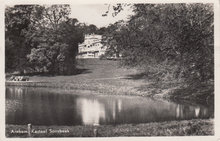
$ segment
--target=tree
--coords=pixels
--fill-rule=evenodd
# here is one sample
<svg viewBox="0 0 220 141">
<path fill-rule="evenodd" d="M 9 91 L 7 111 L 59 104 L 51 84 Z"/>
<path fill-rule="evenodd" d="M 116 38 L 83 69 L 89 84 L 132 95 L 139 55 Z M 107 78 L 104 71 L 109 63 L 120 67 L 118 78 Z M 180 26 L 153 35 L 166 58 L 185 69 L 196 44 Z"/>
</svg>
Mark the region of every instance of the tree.
<svg viewBox="0 0 220 141">
<path fill-rule="evenodd" d="M 12 7 L 7 7 L 5 10 L 5 62 L 6 60 L 5 65 L 6 72 L 16 71 L 20 71 L 22 74 L 26 65 L 27 59 L 26 60 L 26 55 L 30 52 L 30 48 L 28 43 L 25 42 L 25 38 L 24 31 L 28 28 L 31 23 L 35 21 L 36 18 L 40 19 L 39 15 L 41 12 L 41 6 L 37 5 L 17 5 Z"/>
<path fill-rule="evenodd" d="M 78 44 L 83 42 L 84 41 L 84 37 L 83 30 L 79 23 L 77 19 L 69 19 L 68 21 L 61 24 L 60 31 L 62 39 L 63 42 L 68 45 L 65 51 L 64 56 L 65 56 L 63 64 L 63 73 L 65 74 L 69 74 L 73 73 L 73 70 L 75 70 L 75 66 L 76 62 L 75 58 L 78 52 Z"/>
<path fill-rule="evenodd" d="M 110 25 L 106 28 L 104 33 L 103 34 L 102 42 L 106 47 L 107 45 L 107 49 L 105 55 L 110 57 L 111 56 L 116 55 L 118 58 L 121 51 L 121 45 L 124 45 L 120 43 L 121 39 L 120 39 L 122 34 L 121 34 L 124 23 L 124 21 L 119 21 L 115 23 Z"/>
<path fill-rule="evenodd" d="M 29 62 L 36 68 L 36 65 L 41 70 L 48 71 L 52 74 L 70 74 L 74 72 L 75 64 L 74 65 L 76 54 L 78 51 L 78 43 L 83 42 L 83 34 L 77 20 L 75 19 L 69 19 L 68 15 L 70 14 L 70 7 L 67 5 L 54 5 L 43 8 L 42 19 L 28 28 L 30 29 L 26 33 L 26 37 L 28 41 L 32 43 L 31 45 L 32 47 L 31 54 L 28 55 Z"/>
<path fill-rule="evenodd" d="M 88 25 L 84 23 L 85 24 L 80 25 L 82 26 L 83 33 L 86 34 L 97 34 L 98 30 L 99 30 L 96 26 L 92 24 Z"/>
<path fill-rule="evenodd" d="M 96 33 L 100 35 L 103 35 L 106 31 L 106 27 L 102 27 L 98 29 Z"/>
<path fill-rule="evenodd" d="M 31 68 L 35 71 L 48 72 L 52 74 L 72 74 L 75 70 L 75 58 L 78 51 L 78 43 L 83 42 L 84 39 L 83 34 L 83 29 L 76 19 L 69 19 L 70 9 L 69 5 L 52 5 L 50 6 L 46 5 L 42 6 L 36 5 L 14 5 L 16 6 L 6 8 L 6 41 L 5 39 L 6 47 L 6 72 L 11 71 L 11 72 L 19 70 L 22 73 L 25 68 Z"/>
<path fill-rule="evenodd" d="M 133 4 L 134 11 L 134 15 L 132 15 L 127 23 L 122 26 L 120 25 L 115 25 L 114 30 L 105 34 L 108 39 L 107 43 L 110 47 L 108 48 L 114 51 L 115 47 L 123 54 L 123 64 L 130 66 L 140 66 L 147 71 L 156 71 L 157 77 L 164 78 L 160 75 L 172 74 L 173 79 L 180 77 L 193 82 L 197 81 L 200 83 L 209 81 L 214 79 L 214 55 L 213 38 L 214 34 L 213 17 L 213 5 L 209 4 Z"/>
</svg>

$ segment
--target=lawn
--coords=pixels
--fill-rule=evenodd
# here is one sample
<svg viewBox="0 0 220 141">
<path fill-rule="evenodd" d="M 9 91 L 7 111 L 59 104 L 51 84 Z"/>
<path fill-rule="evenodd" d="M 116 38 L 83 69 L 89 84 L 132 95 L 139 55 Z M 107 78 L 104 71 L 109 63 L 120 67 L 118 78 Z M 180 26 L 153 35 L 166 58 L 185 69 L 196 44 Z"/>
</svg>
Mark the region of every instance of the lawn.
<svg viewBox="0 0 220 141">
<path fill-rule="evenodd" d="M 195 136 L 214 135 L 213 123 L 213 119 L 205 119 L 203 120 L 199 119 L 196 119 L 192 120 L 173 121 L 161 122 L 156 122 L 141 124 L 125 124 L 113 126 L 113 125 L 90 126 L 33 126 L 32 129 L 33 131 L 31 137 L 107 137 L 130 136 Z M 13 133 L 16 131 L 27 131 L 27 125 L 6 125 L 6 137 L 28 137 L 28 133 Z M 55 132 L 50 132 L 52 131 L 57 131 Z"/>
<path fill-rule="evenodd" d="M 194 103 L 207 103 L 213 106 L 214 104 L 214 89 L 213 85 L 208 86 L 208 85 L 201 88 L 179 88 L 183 84 L 175 82 L 153 81 L 146 76 L 141 70 L 133 69 L 127 69 L 121 66 L 119 61 L 108 60 L 92 59 L 79 59 L 77 66 L 78 70 L 77 74 L 73 75 L 66 76 L 60 75 L 56 76 L 44 75 L 37 75 L 29 76 L 31 81 L 23 82 L 6 82 L 6 85 L 26 86 L 43 87 L 62 88 L 68 90 L 88 90 L 96 93 L 96 94 L 119 95 L 149 96 L 159 98 L 177 99 L 186 100 L 190 101 Z"/>
<path fill-rule="evenodd" d="M 153 83 L 146 79 L 142 79 L 142 76 L 140 76 L 140 71 L 135 69 L 128 69 L 121 67 L 118 61 L 107 60 L 91 59 L 79 59 L 77 67 L 79 71 L 77 75 L 61 76 L 52 76 L 38 75 L 30 76 L 30 81 L 26 82 L 6 82 L 6 85 L 30 86 L 47 87 L 52 87 L 68 89 L 88 90 L 95 91 L 100 94 L 121 95 L 136 95 L 147 96 L 151 95 L 155 93 L 160 93 L 160 88 L 150 87 Z M 168 94 L 169 89 L 166 89 L 166 90 Z"/>
<path fill-rule="evenodd" d="M 95 91 L 98 93 L 106 94 L 121 95 L 143 95 L 144 93 L 145 92 L 140 92 L 137 88 L 147 83 L 147 81 L 143 80 L 134 80 L 129 76 L 137 73 L 137 70 L 133 69 L 128 69 L 120 67 L 120 65 L 118 61 L 106 60 L 92 59 L 78 60 L 78 65 L 77 67 L 79 70 L 78 74 L 74 75 L 66 76 L 46 76 L 40 75 L 30 76 L 30 81 L 28 82 L 8 82 L 5 84 L 10 85 L 32 86 L 49 87 L 55 87 L 60 88 L 71 89 L 90 90 Z"/>
</svg>

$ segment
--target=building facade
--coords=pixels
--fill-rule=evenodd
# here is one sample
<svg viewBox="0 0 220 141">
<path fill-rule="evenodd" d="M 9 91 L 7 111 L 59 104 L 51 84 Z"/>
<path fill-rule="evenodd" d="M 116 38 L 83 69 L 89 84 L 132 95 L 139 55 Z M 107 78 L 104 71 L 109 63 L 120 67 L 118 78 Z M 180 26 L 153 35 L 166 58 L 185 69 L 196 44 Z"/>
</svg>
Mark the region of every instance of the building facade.
<svg viewBox="0 0 220 141">
<path fill-rule="evenodd" d="M 102 55 L 104 55 L 106 50 L 106 46 L 105 46 L 101 43 L 102 37 L 101 35 L 91 34 L 87 34 L 89 35 L 85 35 L 85 39 L 83 43 L 81 44 L 79 44 L 79 46 L 77 58 L 98 58 Z"/>
</svg>

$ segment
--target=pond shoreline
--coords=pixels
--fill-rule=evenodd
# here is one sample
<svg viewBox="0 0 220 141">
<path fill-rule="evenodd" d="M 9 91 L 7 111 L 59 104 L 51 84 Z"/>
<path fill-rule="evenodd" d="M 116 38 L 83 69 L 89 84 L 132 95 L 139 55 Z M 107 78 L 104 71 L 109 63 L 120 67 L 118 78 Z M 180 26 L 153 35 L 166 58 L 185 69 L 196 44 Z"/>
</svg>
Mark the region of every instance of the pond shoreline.
<svg viewBox="0 0 220 141">
<path fill-rule="evenodd" d="M 133 124 L 111 125 L 103 125 L 97 126 L 97 132 L 94 136 L 94 126 L 33 126 L 33 128 L 46 130 L 51 129 L 56 130 L 63 129 L 67 129 L 71 132 L 65 134 L 61 134 L 57 133 L 53 134 L 52 133 L 46 134 L 34 134 L 33 137 L 95 137 L 93 136 L 102 137 L 106 137 L 129 136 L 184 136 L 191 135 L 189 136 L 206 135 L 214 135 L 214 115 L 209 119 L 200 119 L 184 120 L 176 121 L 156 122 L 140 124 Z M 167 96 L 166 97 L 162 96 L 154 95 L 146 95 L 146 93 L 140 93 L 142 92 L 135 93 L 133 90 L 133 93 L 119 92 L 121 93 L 113 93 L 118 90 L 116 89 L 110 91 L 102 90 L 97 88 L 95 89 L 91 87 L 82 87 L 79 85 L 73 85 L 70 83 L 64 83 L 56 82 L 58 83 L 44 82 L 6 82 L 6 86 L 34 87 L 45 88 L 57 88 L 63 90 L 67 92 L 84 90 L 85 92 L 79 94 L 85 94 L 89 91 L 96 95 L 119 95 L 140 96 L 149 97 L 164 101 L 177 101 Z M 12 134 L 9 132 L 13 129 L 26 129 L 28 125 L 6 125 L 6 137 L 27 137 L 27 134 Z M 191 101 L 186 100 L 187 102 L 193 104 Z M 180 99 L 181 102 L 184 102 L 184 99 Z M 197 104 L 196 102 L 193 103 Z"/>
<path fill-rule="evenodd" d="M 53 88 L 62 89 L 66 91 L 89 91 L 96 95 L 119 95 L 136 96 L 140 96 L 153 98 L 168 101 L 184 101 L 188 103 L 189 102 L 195 104 L 205 104 L 210 106 L 214 106 L 214 99 L 214 95 L 211 100 L 213 102 L 209 102 L 212 104 L 207 103 L 207 101 L 203 99 L 202 100 L 197 98 L 197 97 L 192 98 L 188 97 L 183 97 L 179 95 L 174 94 L 177 87 L 172 87 L 168 88 L 160 93 L 152 93 L 151 91 L 143 90 L 138 90 L 132 89 L 132 91 L 129 91 L 129 89 L 122 89 L 115 87 L 103 85 L 102 85 L 100 89 L 98 86 L 92 85 L 72 83 L 53 82 L 41 81 L 5 81 L 5 86 L 25 87 L 30 87 L 49 88 Z M 183 89 L 182 91 L 187 91 L 187 89 Z"/>
<path fill-rule="evenodd" d="M 214 119 L 194 119 L 190 120 L 172 121 L 160 122 L 156 122 L 140 124 L 133 124 L 111 125 L 106 125 L 94 126 L 90 125 L 80 126 L 33 126 L 32 128 L 33 132 L 31 137 L 115 137 L 124 136 L 122 137 L 131 136 L 195 136 L 214 135 Z M 28 137 L 27 131 L 27 125 L 10 125 L 6 124 L 6 137 Z M 16 131 L 20 131 L 20 133 L 15 133 Z M 54 130 L 56 132 L 50 132 Z"/>
<path fill-rule="evenodd" d="M 41 74 L 28 74 L 29 81 L 6 81 L 5 85 L 8 86 L 40 87 L 57 88 L 68 90 L 86 90 L 91 91 L 96 93 L 94 94 L 111 95 L 120 95 L 139 96 L 152 97 L 156 99 L 176 100 L 185 101 L 189 101 L 196 104 L 205 104 L 209 105 L 214 106 L 214 82 L 208 85 L 197 87 L 190 86 L 184 88 L 183 82 L 174 81 L 156 81 L 143 74 L 142 75 L 142 70 L 129 68 L 120 67 L 120 61 L 103 60 L 95 59 L 78 59 L 76 68 L 81 72 L 74 75 L 64 76 L 66 75 L 54 75 L 56 76 Z M 9 80 L 10 74 L 6 75 L 6 80 Z"/>
</svg>

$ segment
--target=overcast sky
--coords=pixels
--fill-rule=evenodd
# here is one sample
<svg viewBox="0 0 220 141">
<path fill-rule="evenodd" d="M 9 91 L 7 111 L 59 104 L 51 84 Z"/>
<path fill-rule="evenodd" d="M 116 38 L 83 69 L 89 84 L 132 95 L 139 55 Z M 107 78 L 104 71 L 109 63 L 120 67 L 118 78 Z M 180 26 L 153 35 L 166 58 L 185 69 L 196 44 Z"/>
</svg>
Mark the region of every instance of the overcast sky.
<svg viewBox="0 0 220 141">
<path fill-rule="evenodd" d="M 79 22 L 89 24 L 93 24 L 97 26 L 98 27 L 108 26 L 111 22 L 112 24 L 119 20 L 123 20 L 122 19 L 126 20 L 128 16 L 132 14 L 132 12 L 131 8 L 127 7 L 125 7 L 123 11 L 118 14 L 117 16 L 113 17 L 112 17 L 111 13 L 113 12 L 112 9 L 113 8 L 110 8 L 109 15 L 104 17 L 101 15 L 103 14 L 108 10 L 108 6 L 110 5 L 100 4 L 93 4 L 87 5 L 84 4 L 80 5 L 71 5 L 71 17 L 73 18 L 77 18 Z"/>
</svg>

